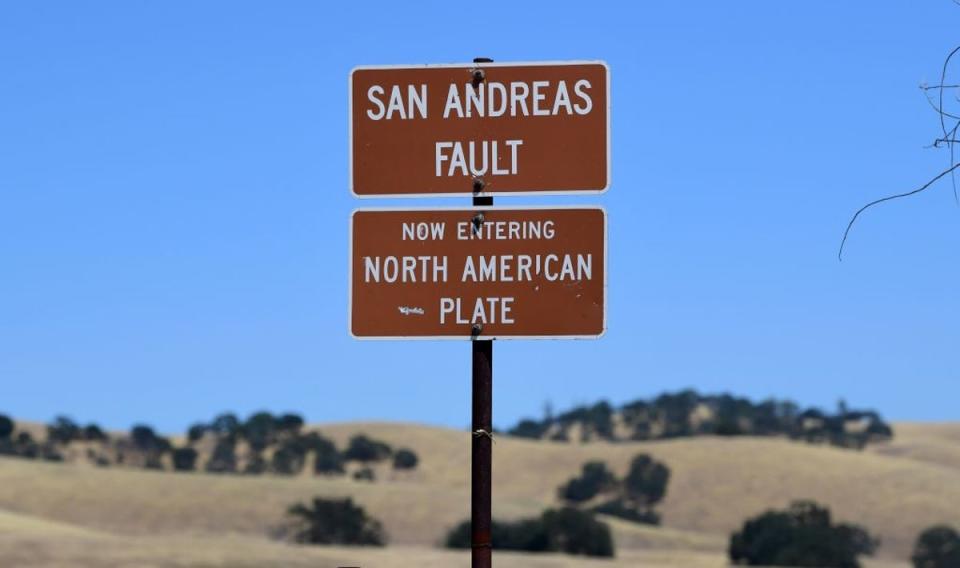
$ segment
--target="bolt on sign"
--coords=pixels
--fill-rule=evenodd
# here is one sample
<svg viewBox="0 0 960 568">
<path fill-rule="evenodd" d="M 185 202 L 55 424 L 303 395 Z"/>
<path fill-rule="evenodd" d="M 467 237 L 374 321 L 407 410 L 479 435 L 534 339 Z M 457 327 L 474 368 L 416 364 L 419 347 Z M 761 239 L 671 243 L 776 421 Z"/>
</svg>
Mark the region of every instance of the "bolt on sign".
<svg viewBox="0 0 960 568">
<path fill-rule="evenodd" d="M 606 329 L 606 214 L 598 207 L 532 208 L 479 207 L 470 209 L 438 209 L 422 210 L 368 209 L 355 211 L 351 217 L 350 294 L 349 326 L 352 336 L 359 338 L 509 339 L 514 338 L 598 338 Z"/>
<path fill-rule="evenodd" d="M 357 67 L 350 75 L 350 190 L 358 197 L 397 196 L 446 196 L 547 193 L 598 193 L 606 190 L 610 182 L 609 105 L 609 71 L 604 62 L 555 62 L 547 63 L 487 63 L 409 67 Z"/>
</svg>

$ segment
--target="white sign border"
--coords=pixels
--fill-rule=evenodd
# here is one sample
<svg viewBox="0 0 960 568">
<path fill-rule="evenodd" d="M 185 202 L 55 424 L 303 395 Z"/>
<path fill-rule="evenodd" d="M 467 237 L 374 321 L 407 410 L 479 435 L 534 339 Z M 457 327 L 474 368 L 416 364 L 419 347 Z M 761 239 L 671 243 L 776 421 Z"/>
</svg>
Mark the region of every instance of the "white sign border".
<svg viewBox="0 0 960 568">
<path fill-rule="evenodd" d="M 364 65 L 352 67 L 348 77 L 348 180 L 349 190 L 352 196 L 359 199 L 455 197 L 498 197 L 521 196 L 582 195 L 600 195 L 607 192 L 612 182 L 611 131 L 611 93 L 610 66 L 603 60 L 571 60 L 563 61 L 513 62 L 435 64 L 405 65 Z M 564 190 L 554 190 L 542 191 L 528 190 L 504 192 L 477 192 L 467 191 L 452 193 L 435 193 L 371 194 L 357 194 L 354 187 L 353 122 L 353 75 L 359 70 L 411 69 L 454 68 L 516 67 L 547 66 L 597 65 L 601 65 L 605 68 L 606 88 L 606 186 L 598 189 Z"/>
<path fill-rule="evenodd" d="M 607 317 L 609 300 L 608 293 L 608 225 L 606 209 L 602 206 L 584 205 L 561 205 L 559 206 L 481 206 L 459 207 L 454 206 L 432 207 L 383 207 L 355 208 L 350 215 L 348 231 L 348 294 L 347 329 L 353 339 L 364 341 L 385 341 L 396 340 L 400 341 L 419 340 L 452 341 L 502 340 L 593 340 L 602 338 L 607 332 Z M 602 327 L 599 334 L 581 335 L 550 335 L 542 336 L 520 335 L 483 335 L 399 336 L 358 336 L 354 334 L 352 326 L 353 285 L 353 226 L 354 216 L 359 212 L 409 212 L 454 211 L 472 212 L 479 211 L 509 211 L 558 210 L 599 210 L 603 217 L 603 253 L 604 261 L 603 284 L 603 306 Z"/>
</svg>

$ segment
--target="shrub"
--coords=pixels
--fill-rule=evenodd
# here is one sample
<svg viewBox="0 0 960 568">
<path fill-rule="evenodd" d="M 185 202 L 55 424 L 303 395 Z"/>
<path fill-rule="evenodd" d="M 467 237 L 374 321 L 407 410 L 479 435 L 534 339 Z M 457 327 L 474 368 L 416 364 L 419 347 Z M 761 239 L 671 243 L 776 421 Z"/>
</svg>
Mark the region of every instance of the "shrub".
<svg viewBox="0 0 960 568">
<path fill-rule="evenodd" d="M 960 534 L 953 528 L 941 525 L 928 528 L 921 533 L 916 541 L 911 559 L 915 568 L 953 568 L 960 567 Z"/>
<path fill-rule="evenodd" d="M 350 497 L 341 500 L 333 499 L 325 499 L 317 497 L 308 505 L 298 504 L 288 508 L 288 515 L 293 518 L 294 541 L 307 544 L 333 544 L 382 546 L 386 544 L 387 538 L 380 522 L 367 516 L 363 508 L 355 505 Z"/>
<path fill-rule="evenodd" d="M 194 471 L 198 454 L 194 448 L 188 447 L 181 447 L 174 450 L 172 455 L 173 467 L 175 471 Z"/>
<path fill-rule="evenodd" d="M 547 510 L 538 518 L 521 520 L 513 522 L 493 522 L 491 528 L 491 538 L 494 549 L 503 550 L 515 550 L 531 552 L 559 552 L 601 557 L 612 557 L 614 553 L 613 539 L 608 525 L 595 519 L 592 514 L 568 507 L 558 510 Z M 471 548 L 471 528 L 470 521 L 464 521 L 452 529 L 446 537 L 445 544 L 447 548 Z"/>
<path fill-rule="evenodd" d="M 606 467 L 604 462 L 594 461 L 583 464 L 581 475 L 571 479 L 558 489 L 559 496 L 565 500 L 577 503 L 587 501 L 591 499 L 600 493 L 613 487 L 616 483 L 615 477 Z"/>
<path fill-rule="evenodd" d="M 741 531 L 732 534 L 728 554 L 734 563 L 750 565 L 797 566 L 814 566 L 826 568 L 859 568 L 858 556 L 872 554 L 878 543 L 860 526 L 845 524 L 832 524 L 829 510 L 809 501 L 793 502 L 787 511 L 769 511 L 746 521 Z"/>
<path fill-rule="evenodd" d="M 366 481 L 371 482 L 375 481 L 375 474 L 373 470 L 369 467 L 364 467 L 354 472 L 353 479 L 359 481 Z"/>
<path fill-rule="evenodd" d="M 394 469 L 414 469 L 418 465 L 418 455 L 409 449 L 403 448 L 398 450 L 394 456 L 393 465 Z"/>
<path fill-rule="evenodd" d="M 390 446 L 384 443 L 370 438 L 363 434 L 359 434 L 352 437 L 347 448 L 344 453 L 344 458 L 348 461 L 371 462 L 379 461 L 390 456 L 392 452 Z"/>
</svg>

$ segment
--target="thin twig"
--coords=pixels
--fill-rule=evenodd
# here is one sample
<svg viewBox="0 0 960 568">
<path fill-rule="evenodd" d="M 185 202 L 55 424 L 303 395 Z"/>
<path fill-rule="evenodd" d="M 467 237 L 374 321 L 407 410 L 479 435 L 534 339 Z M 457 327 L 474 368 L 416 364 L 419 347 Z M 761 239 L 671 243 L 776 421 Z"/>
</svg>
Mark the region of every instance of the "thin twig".
<svg viewBox="0 0 960 568">
<path fill-rule="evenodd" d="M 960 163 L 956 163 L 948 169 L 942 172 L 922 186 L 909 192 L 889 196 L 870 202 L 859 209 L 852 217 L 847 226 L 842 239 L 838 254 L 838 260 L 842 261 L 842 255 L 845 243 L 852 227 L 858 218 L 866 209 L 884 202 L 917 194 L 925 190 L 942 178 L 951 173 L 959 167 Z"/>
<path fill-rule="evenodd" d="M 943 100 L 944 87 L 949 64 L 954 55 L 960 50 L 960 46 L 956 46 L 949 54 L 945 60 L 943 65 L 940 82 L 939 97 L 939 103 L 938 108 L 940 112 L 940 121 L 944 138 L 950 138 L 945 122 Z M 955 203 L 960 207 L 960 196 L 958 196 L 956 177 L 952 172 L 955 161 L 955 151 L 953 145 L 950 145 L 950 153 L 951 181 Z M 955 126 L 954 132 L 957 130 Z"/>
</svg>

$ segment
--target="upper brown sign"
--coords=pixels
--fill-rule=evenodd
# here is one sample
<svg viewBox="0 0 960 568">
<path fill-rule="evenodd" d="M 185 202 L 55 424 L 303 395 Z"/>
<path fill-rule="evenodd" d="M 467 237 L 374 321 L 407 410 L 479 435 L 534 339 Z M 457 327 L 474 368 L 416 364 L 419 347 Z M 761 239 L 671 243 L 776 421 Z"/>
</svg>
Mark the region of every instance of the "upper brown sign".
<svg viewBox="0 0 960 568">
<path fill-rule="evenodd" d="M 450 339 L 569 338 L 596 338 L 605 331 L 606 234 L 605 213 L 601 208 L 503 208 L 492 207 L 454 210 L 358 210 L 351 218 L 349 327 L 353 336 L 360 338 L 446 338 Z"/>
<path fill-rule="evenodd" d="M 407 67 L 358 67 L 350 74 L 350 159 L 351 191 L 358 197 L 397 196 L 447 196 L 542 193 L 599 193 L 609 186 L 609 71 L 604 62 L 569 62 L 565 63 L 492 63 Z"/>
</svg>

